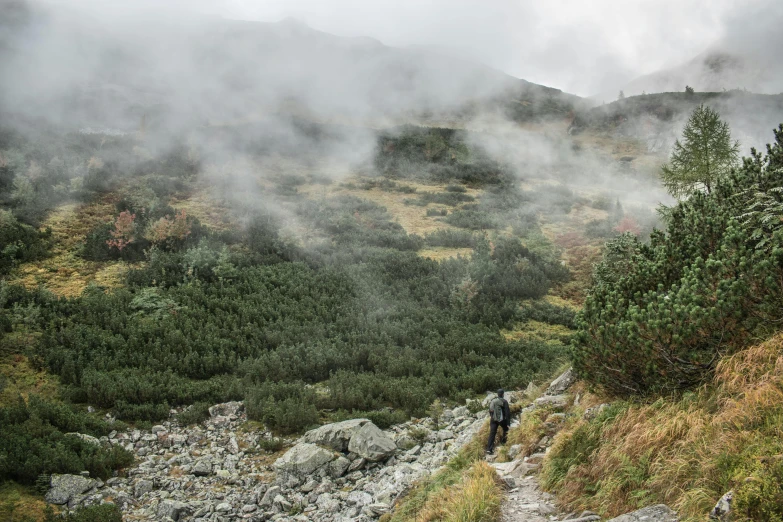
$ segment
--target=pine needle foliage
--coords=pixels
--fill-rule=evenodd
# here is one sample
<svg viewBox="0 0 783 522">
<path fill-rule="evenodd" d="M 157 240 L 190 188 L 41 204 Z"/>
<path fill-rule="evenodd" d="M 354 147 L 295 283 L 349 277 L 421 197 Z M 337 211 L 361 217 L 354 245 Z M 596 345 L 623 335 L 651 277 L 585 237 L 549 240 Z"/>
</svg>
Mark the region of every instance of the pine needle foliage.
<svg viewBox="0 0 783 522">
<path fill-rule="evenodd" d="M 707 380 L 721 356 L 735 352 L 761 336 L 769 335 L 783 315 L 783 228 L 759 228 L 743 217 L 762 193 L 774 198 L 783 182 L 783 170 L 778 167 L 783 157 L 783 129 L 775 132 L 776 141 L 764 157 L 754 151 L 741 168 L 716 181 L 709 192 L 694 192 L 690 197 L 671 208 L 666 231 L 655 231 L 647 245 L 628 233 L 608 243 L 603 261 L 595 268 L 594 280 L 582 312 L 578 315 L 579 330 L 572 351 L 575 370 L 587 380 L 618 396 L 663 394 L 695 387 Z"/>
<path fill-rule="evenodd" d="M 693 192 L 699 190 L 710 193 L 719 179 L 725 178 L 738 163 L 740 148 L 739 141 L 732 141 L 729 125 L 721 119 L 717 111 L 702 104 L 692 112 L 684 128 L 682 142 L 678 140 L 675 142 L 669 163 L 663 165 L 661 175 L 663 183 L 671 195 L 678 198 L 686 197 Z"/>
</svg>

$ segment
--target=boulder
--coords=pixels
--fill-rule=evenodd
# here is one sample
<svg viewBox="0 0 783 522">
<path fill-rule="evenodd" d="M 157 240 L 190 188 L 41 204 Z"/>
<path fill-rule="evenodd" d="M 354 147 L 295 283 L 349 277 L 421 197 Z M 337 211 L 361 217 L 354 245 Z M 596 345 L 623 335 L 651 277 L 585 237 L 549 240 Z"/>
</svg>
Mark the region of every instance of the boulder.
<svg viewBox="0 0 783 522">
<path fill-rule="evenodd" d="M 397 447 L 393 439 L 392 439 L 371 422 L 368 422 L 352 437 L 349 443 L 349 451 L 353 452 L 370 461 L 380 461 L 392 455 L 396 451 Z"/>
<path fill-rule="evenodd" d="M 576 380 L 576 377 L 571 367 L 552 382 L 547 389 L 544 394 L 550 396 L 563 394 Z"/>
<path fill-rule="evenodd" d="M 342 477 L 350 466 L 352 462 L 345 457 L 341 456 L 335 460 L 329 463 L 329 470 L 330 474 L 333 478 L 337 478 Z"/>
<path fill-rule="evenodd" d="M 212 464 L 205 460 L 200 460 L 192 467 L 192 473 L 196 476 L 209 476 L 212 472 Z"/>
<path fill-rule="evenodd" d="M 307 432 L 303 437 L 303 441 L 309 443 L 331 448 L 336 451 L 343 452 L 347 451 L 350 439 L 366 424 L 370 422 L 368 419 L 352 419 L 344 421 L 325 425 Z"/>
<path fill-rule="evenodd" d="M 293 447 L 282 457 L 277 460 L 274 465 L 278 472 L 282 472 L 297 476 L 304 477 L 310 475 L 317 470 L 334 460 L 336 457 L 335 453 L 311 443 L 301 442 Z"/>
<path fill-rule="evenodd" d="M 730 520 L 731 512 L 731 508 L 734 491 L 729 491 L 720 498 L 709 514 L 709 518 L 713 520 L 717 520 L 721 522 L 726 522 Z"/>
<path fill-rule="evenodd" d="M 281 490 L 280 486 L 271 486 L 265 493 L 262 499 L 258 503 L 259 506 L 264 507 L 271 506 L 274 498 L 280 494 Z"/>
<path fill-rule="evenodd" d="M 87 443 L 96 446 L 100 446 L 101 444 L 100 440 L 96 437 L 85 434 L 74 432 L 70 432 L 65 434 L 65 435 L 69 436 L 73 436 L 78 438 Z"/>
<path fill-rule="evenodd" d="M 663 504 L 650 506 L 630 513 L 628 513 L 612 519 L 607 522 L 678 522 L 677 514 L 667 506 Z"/>
<path fill-rule="evenodd" d="M 595 418 L 602 412 L 609 407 L 609 404 L 603 403 L 586 409 L 582 417 L 586 420 L 591 420 Z"/>
<path fill-rule="evenodd" d="M 134 486 L 134 496 L 137 498 L 142 496 L 143 494 L 151 492 L 154 488 L 153 481 L 145 479 L 140 479 L 142 480 L 138 480 Z"/>
<path fill-rule="evenodd" d="M 213 406 L 208 409 L 209 413 L 212 418 L 221 417 L 227 417 L 233 415 L 237 415 L 241 412 L 244 407 L 243 402 L 233 401 L 231 402 L 217 404 Z"/>
<path fill-rule="evenodd" d="M 187 505 L 181 502 L 170 500 L 162 500 L 158 506 L 156 514 L 158 519 L 165 519 L 167 518 L 176 521 L 178 521 L 181 515 L 185 513 L 187 509 Z"/>
<path fill-rule="evenodd" d="M 554 409 L 561 409 L 566 407 L 568 403 L 568 397 L 565 395 L 556 395 L 552 396 L 544 396 L 540 397 L 533 402 L 538 407 L 548 407 Z"/>
<path fill-rule="evenodd" d="M 79 475 L 59 474 L 52 474 L 50 481 L 50 489 L 45 496 L 45 500 L 52 504 L 60 505 L 67 504 L 74 496 L 82 494 L 94 487 L 95 481 Z"/>
</svg>

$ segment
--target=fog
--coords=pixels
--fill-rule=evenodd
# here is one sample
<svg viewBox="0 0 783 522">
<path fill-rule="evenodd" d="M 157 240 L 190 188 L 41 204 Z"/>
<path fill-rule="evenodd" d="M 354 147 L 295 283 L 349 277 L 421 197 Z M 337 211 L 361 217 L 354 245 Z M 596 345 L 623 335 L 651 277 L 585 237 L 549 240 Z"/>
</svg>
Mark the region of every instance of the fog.
<svg viewBox="0 0 783 522">
<path fill-rule="evenodd" d="M 333 180 L 368 170 L 376 145 L 374 131 L 409 123 L 481 130 L 471 140 L 499 161 L 512 165 L 519 179 L 548 179 L 588 189 L 607 188 L 651 207 L 666 197 L 654 178 L 593 151 L 575 149 L 565 130 L 574 112 L 588 108 L 591 102 L 523 82 L 520 78 L 580 94 L 589 94 L 691 57 L 713 46 L 728 46 L 751 56 L 765 56 L 764 68 L 777 71 L 778 53 L 772 53 L 780 8 L 771 2 L 669 1 L 623 3 L 607 0 L 587 5 L 575 2 L 417 2 L 255 2 L 199 0 L 193 2 L 47 1 L 4 0 L 0 42 L 0 109 L 9 121 L 21 121 L 30 129 L 43 122 L 60 130 L 144 136 L 143 148 L 154 154 L 186 141 L 210 164 L 209 179 L 227 187 L 236 197 L 274 199 L 258 193 L 257 176 L 280 175 L 275 166 L 248 160 L 248 150 L 265 149 L 271 156 L 293 158 L 309 169 L 326 171 Z M 509 106 L 544 107 L 555 126 L 543 133 L 537 128 L 542 114 L 509 116 Z M 328 125 L 326 135 L 303 130 L 302 122 Z M 668 129 L 665 141 L 675 139 Z"/>
</svg>

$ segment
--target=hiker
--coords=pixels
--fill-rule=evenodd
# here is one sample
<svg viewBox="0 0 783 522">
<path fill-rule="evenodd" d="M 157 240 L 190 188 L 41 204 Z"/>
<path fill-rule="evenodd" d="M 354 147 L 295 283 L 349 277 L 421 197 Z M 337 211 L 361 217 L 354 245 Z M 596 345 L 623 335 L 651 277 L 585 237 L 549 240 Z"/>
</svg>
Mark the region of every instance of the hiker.
<svg viewBox="0 0 783 522">
<path fill-rule="evenodd" d="M 510 422 L 510 408 L 508 403 L 504 398 L 504 390 L 500 388 L 497 392 L 497 397 L 492 400 L 489 405 L 490 421 L 490 431 L 486 451 L 487 454 L 493 454 L 498 426 L 502 427 L 503 430 L 501 438 L 501 444 L 505 444 Z"/>
</svg>

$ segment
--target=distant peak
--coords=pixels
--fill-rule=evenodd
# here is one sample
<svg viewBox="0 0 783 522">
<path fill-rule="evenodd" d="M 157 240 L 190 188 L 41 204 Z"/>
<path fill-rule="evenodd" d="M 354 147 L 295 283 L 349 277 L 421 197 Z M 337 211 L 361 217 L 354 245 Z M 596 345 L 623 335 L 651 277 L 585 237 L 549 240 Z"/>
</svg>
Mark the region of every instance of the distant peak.
<svg viewBox="0 0 783 522">
<path fill-rule="evenodd" d="M 308 28 L 309 26 L 303 21 L 291 16 L 289 16 L 282 19 L 278 22 L 281 25 L 287 26 L 294 27 Z"/>
</svg>

